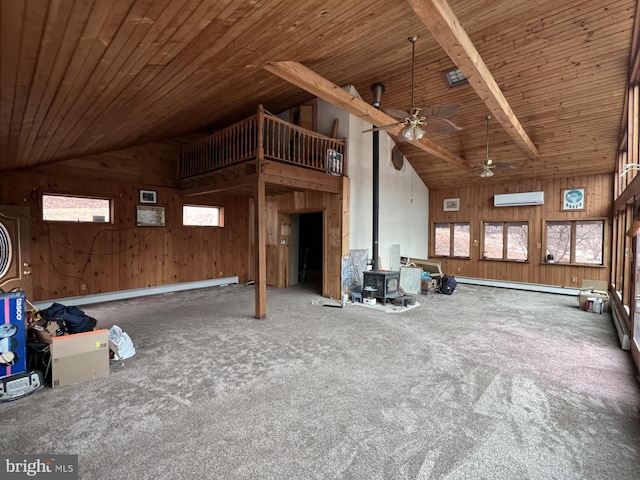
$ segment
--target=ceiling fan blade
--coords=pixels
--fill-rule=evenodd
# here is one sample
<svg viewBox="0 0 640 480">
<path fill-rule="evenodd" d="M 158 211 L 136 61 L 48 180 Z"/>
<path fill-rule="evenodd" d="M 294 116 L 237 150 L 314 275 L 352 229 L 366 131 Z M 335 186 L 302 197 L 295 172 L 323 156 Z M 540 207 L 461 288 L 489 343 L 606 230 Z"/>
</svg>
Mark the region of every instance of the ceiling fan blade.
<svg viewBox="0 0 640 480">
<path fill-rule="evenodd" d="M 521 165 L 515 162 L 499 162 L 495 163 L 494 161 L 494 165 L 496 168 L 496 170 L 504 171 L 507 170 L 514 170 L 520 168 Z"/>
<path fill-rule="evenodd" d="M 362 133 L 385 130 L 401 125 L 402 125 L 406 122 L 399 122 L 395 123 L 382 126 L 371 128 L 372 129 L 363 130 Z"/>
<path fill-rule="evenodd" d="M 425 131 L 433 133 L 437 133 L 444 134 L 462 130 L 462 128 L 458 126 L 449 119 L 437 116 L 433 116 L 431 117 L 427 117 L 427 123 L 425 127 L 423 127 Z"/>
<path fill-rule="evenodd" d="M 445 117 L 446 118 L 450 117 L 456 114 L 460 109 L 460 105 L 456 104 L 447 104 L 445 105 L 435 105 L 427 107 L 422 110 L 422 115 L 429 116 Z"/>
<path fill-rule="evenodd" d="M 404 118 L 412 116 L 407 112 L 399 109 L 391 108 L 382 108 L 381 110 L 385 113 L 395 118 Z"/>
</svg>

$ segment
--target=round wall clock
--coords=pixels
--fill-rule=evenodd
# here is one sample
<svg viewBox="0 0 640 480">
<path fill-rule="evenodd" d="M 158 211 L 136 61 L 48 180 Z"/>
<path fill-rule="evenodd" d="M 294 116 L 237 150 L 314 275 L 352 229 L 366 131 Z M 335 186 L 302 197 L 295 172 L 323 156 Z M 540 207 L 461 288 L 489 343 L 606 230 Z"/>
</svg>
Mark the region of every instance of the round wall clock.
<svg viewBox="0 0 640 480">
<path fill-rule="evenodd" d="M 404 161 L 404 157 L 402 153 L 399 148 L 396 145 L 392 150 L 391 158 L 393 166 L 397 170 L 401 170 L 403 167 Z"/>
</svg>

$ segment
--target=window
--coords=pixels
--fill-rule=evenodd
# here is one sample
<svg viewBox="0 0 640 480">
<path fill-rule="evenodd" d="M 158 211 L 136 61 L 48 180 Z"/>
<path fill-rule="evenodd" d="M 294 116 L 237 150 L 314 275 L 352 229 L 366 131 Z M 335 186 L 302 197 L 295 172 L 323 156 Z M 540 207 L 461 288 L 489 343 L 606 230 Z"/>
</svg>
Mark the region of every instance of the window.
<svg viewBox="0 0 640 480">
<path fill-rule="evenodd" d="M 484 227 L 483 258 L 492 259 L 520 261 L 524 261 L 528 260 L 528 222 L 485 222 Z"/>
<path fill-rule="evenodd" d="M 546 221 L 546 254 L 549 259 L 556 263 L 594 264 L 603 265 L 604 231 L 604 220 L 583 220 L 581 221 Z"/>
<path fill-rule="evenodd" d="M 224 227 L 224 222 L 223 209 L 219 207 L 190 205 L 183 205 L 183 225 L 188 226 L 203 226 Z"/>
<path fill-rule="evenodd" d="M 107 223 L 111 222 L 111 200 L 108 199 L 60 195 L 42 194 L 42 208 L 43 220 L 48 221 L 58 221 L 82 223 Z"/>
<path fill-rule="evenodd" d="M 436 223 L 434 226 L 434 254 L 437 256 L 445 256 L 469 258 L 470 252 L 470 223 Z"/>
</svg>

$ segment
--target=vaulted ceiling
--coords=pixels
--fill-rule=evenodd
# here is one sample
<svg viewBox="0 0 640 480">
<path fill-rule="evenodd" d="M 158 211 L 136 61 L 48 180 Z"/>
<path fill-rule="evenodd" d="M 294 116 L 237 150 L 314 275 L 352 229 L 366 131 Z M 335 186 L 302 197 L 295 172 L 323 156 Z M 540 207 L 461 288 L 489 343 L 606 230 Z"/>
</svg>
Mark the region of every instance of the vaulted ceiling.
<svg viewBox="0 0 640 480">
<path fill-rule="evenodd" d="M 254 113 L 258 104 L 276 113 L 312 98 L 312 94 L 269 70 L 269 65 L 295 61 L 335 85 L 354 84 L 365 102 L 372 103 L 371 84 L 384 82 L 383 107 L 411 108 L 411 44 L 406 38 L 416 33 L 415 106 L 460 104 L 460 111 L 451 118 L 462 130 L 446 134 L 431 134 L 424 140 L 463 160 L 456 163 L 414 145 L 402 147 L 427 186 L 434 188 L 484 182 L 513 182 L 523 179 L 613 172 L 622 119 L 636 0 L 378 0 L 361 1 L 235 0 L 30 0 L 0 0 L 0 170 L 39 165 L 220 128 Z M 513 162 L 520 168 L 500 171 L 492 178 L 479 178 L 479 167 L 485 157 L 486 115 L 494 117 L 489 126 L 489 156 L 496 162 Z M 442 73 L 457 66 L 469 77 L 470 83 L 449 89 Z"/>
</svg>

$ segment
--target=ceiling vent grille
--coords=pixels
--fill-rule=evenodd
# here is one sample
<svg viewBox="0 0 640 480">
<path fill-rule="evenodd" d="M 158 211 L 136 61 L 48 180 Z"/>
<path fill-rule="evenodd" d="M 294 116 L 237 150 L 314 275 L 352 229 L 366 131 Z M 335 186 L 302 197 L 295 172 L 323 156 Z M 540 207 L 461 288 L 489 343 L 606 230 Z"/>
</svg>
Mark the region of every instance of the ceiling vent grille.
<svg viewBox="0 0 640 480">
<path fill-rule="evenodd" d="M 443 73 L 447 83 L 449 87 L 453 87 L 469 83 L 466 77 L 461 71 L 461 70 L 457 68 Z"/>
</svg>

